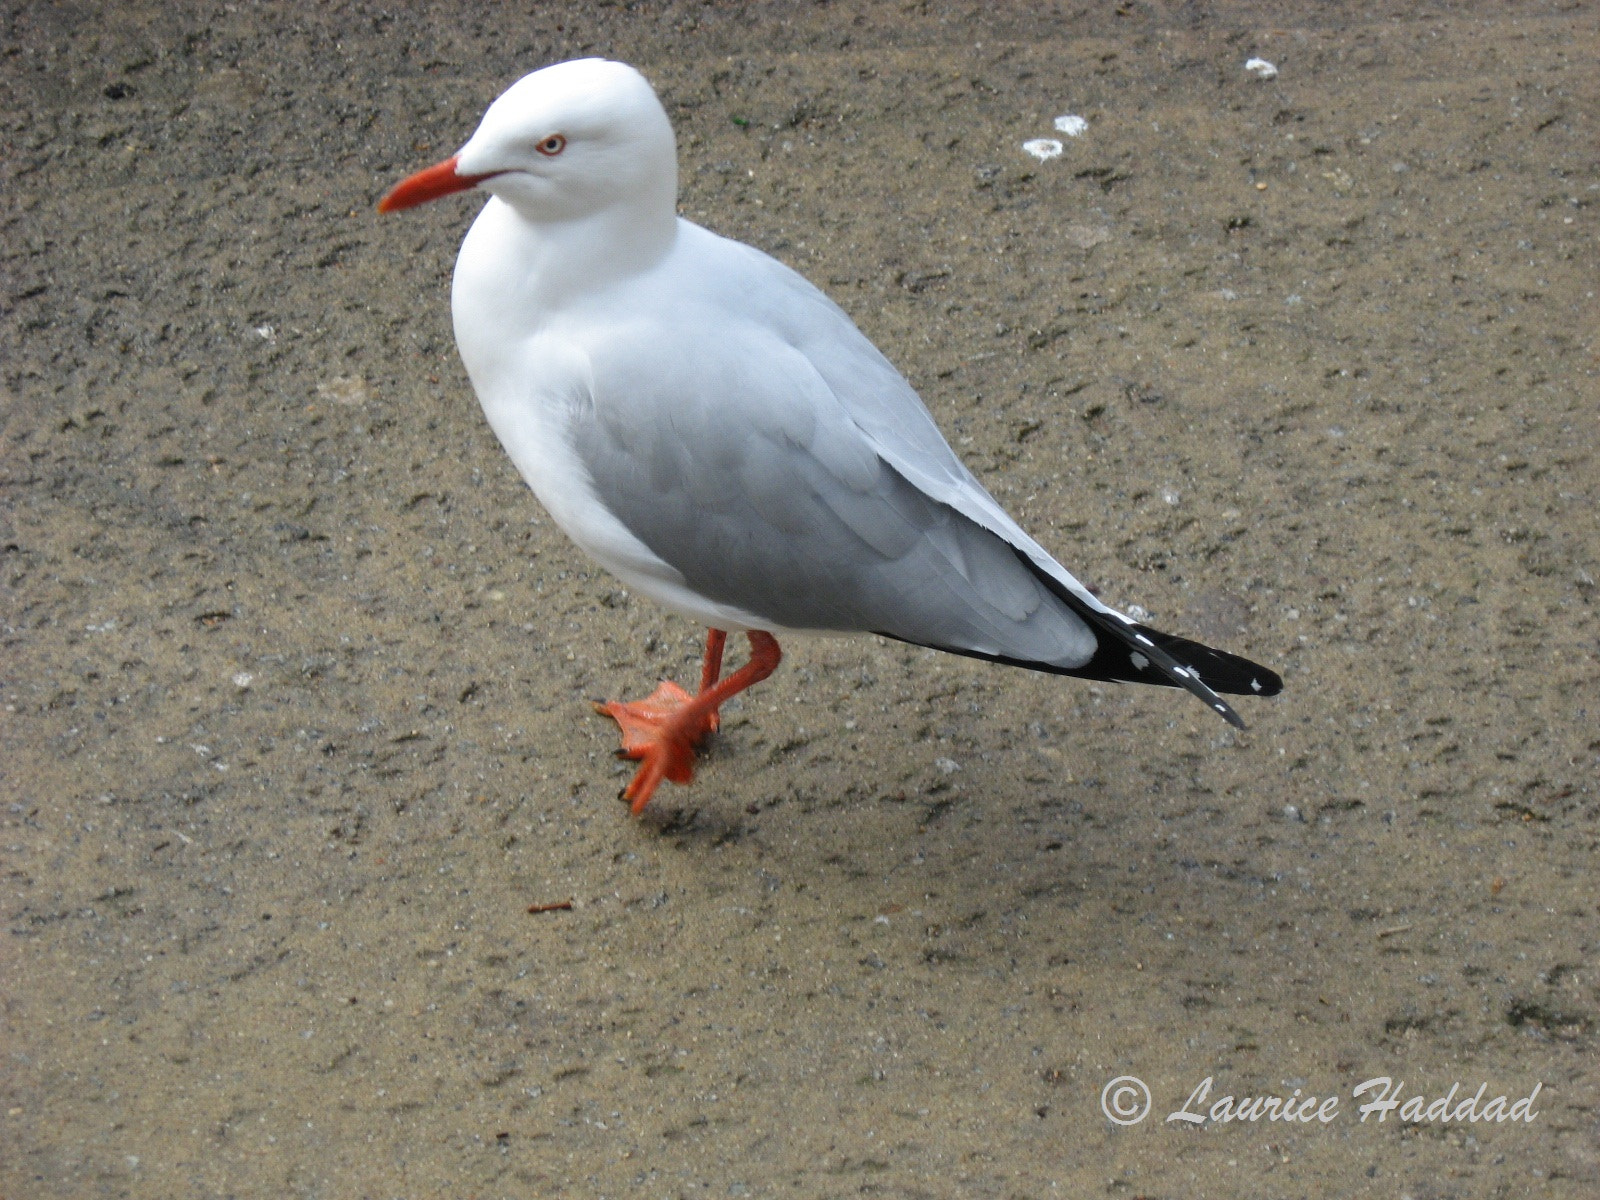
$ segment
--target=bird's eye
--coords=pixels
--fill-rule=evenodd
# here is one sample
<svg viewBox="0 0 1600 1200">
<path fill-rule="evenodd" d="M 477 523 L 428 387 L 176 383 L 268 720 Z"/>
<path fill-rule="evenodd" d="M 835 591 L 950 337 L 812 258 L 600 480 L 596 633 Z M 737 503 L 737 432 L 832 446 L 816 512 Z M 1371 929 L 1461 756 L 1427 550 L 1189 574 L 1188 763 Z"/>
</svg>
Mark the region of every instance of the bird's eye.
<svg viewBox="0 0 1600 1200">
<path fill-rule="evenodd" d="M 537 144 L 536 148 L 539 153 L 548 157 L 554 157 L 560 154 L 566 146 L 566 139 L 561 134 L 553 134 Z"/>
</svg>

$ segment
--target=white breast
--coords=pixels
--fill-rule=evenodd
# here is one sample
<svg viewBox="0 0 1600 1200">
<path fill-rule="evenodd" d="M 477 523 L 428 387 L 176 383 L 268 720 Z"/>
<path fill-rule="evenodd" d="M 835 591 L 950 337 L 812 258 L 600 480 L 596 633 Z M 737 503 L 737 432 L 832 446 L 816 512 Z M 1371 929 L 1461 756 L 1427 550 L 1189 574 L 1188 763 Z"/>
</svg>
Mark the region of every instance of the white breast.
<svg viewBox="0 0 1600 1200">
<path fill-rule="evenodd" d="M 772 629 L 756 615 L 709 600 L 687 587 L 681 574 L 635 536 L 598 498 L 589 471 L 576 452 L 570 432 L 573 411 L 589 402 L 593 385 L 578 329 L 582 315 L 562 311 L 549 294 L 550 274 L 527 269 L 540 253 L 527 228 L 502 202 L 491 200 L 473 225 L 462 246 L 453 283 L 452 306 L 458 349 L 489 423 L 518 470 L 552 518 L 578 546 L 629 587 L 696 623 L 728 630 Z"/>
</svg>

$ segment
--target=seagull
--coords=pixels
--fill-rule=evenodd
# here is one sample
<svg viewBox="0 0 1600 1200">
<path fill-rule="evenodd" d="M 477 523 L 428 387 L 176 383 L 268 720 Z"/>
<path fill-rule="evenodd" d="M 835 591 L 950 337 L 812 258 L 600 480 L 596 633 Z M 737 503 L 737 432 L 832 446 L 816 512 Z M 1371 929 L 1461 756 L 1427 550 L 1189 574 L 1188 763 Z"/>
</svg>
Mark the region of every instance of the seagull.
<svg viewBox="0 0 1600 1200">
<path fill-rule="evenodd" d="M 1087 679 L 1184 687 L 1239 729 L 1245 725 L 1218 693 L 1269 696 L 1282 690 L 1279 675 L 1246 659 L 1150 628 L 1104 604 L 1013 520 L 951 449 L 913 388 L 835 303 L 800 275 L 754 247 L 722 237 L 677 215 L 677 154 L 673 127 L 651 84 L 632 66 L 590 57 L 549 66 L 523 77 L 493 102 L 458 153 L 401 181 L 378 204 L 387 213 L 473 189 L 489 197 L 464 239 L 453 275 L 452 315 L 460 355 L 490 425 L 536 497 L 571 540 L 632 590 L 709 629 L 698 691 L 665 680 L 643 700 L 595 704 L 621 728 L 621 756 L 641 763 L 621 796 L 640 814 L 662 781 L 691 782 L 697 746 L 717 728 L 720 706 L 778 668 L 778 633 L 872 634 L 983 660 Z M 749 661 L 723 677 L 722 654 L 729 631 L 746 633 Z"/>
</svg>

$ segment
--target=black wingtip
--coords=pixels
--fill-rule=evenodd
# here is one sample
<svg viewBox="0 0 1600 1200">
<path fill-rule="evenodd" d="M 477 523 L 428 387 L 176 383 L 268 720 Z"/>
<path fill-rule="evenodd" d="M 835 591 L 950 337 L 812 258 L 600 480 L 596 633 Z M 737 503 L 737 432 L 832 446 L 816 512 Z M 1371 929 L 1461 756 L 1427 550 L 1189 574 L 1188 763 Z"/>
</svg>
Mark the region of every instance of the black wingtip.
<svg viewBox="0 0 1600 1200">
<path fill-rule="evenodd" d="M 1044 569 L 1023 551 L 1017 550 L 1018 557 L 1060 601 L 1095 631 L 1097 644 L 1094 655 L 1080 668 L 1062 672 L 1088 678 L 1183 687 L 1193 693 L 1236 729 L 1246 730 L 1245 722 L 1218 694 L 1272 696 L 1283 690 L 1280 675 L 1248 659 L 1145 626 L 1092 606 Z"/>
<path fill-rule="evenodd" d="M 1060 675 L 1109 682 L 1127 682 L 1183 688 L 1191 692 L 1234 728 L 1245 732 L 1249 727 L 1217 693 L 1268 697 L 1282 692 L 1282 679 L 1276 672 L 1242 657 L 1154 629 L 1092 606 L 1039 566 L 1023 551 L 1013 546 L 1016 555 L 1049 590 L 1096 634 L 1096 649 L 1088 661 L 1074 668 L 956 646 L 922 642 L 879 630 L 879 635 L 973 658 Z"/>
<path fill-rule="evenodd" d="M 1282 679 L 1277 673 L 1246 658 L 1176 635 L 1165 633 L 1137 623 L 1126 626 L 1152 640 L 1174 660 L 1198 673 L 1200 679 L 1214 691 L 1222 694 L 1267 697 L 1279 694 L 1282 690 Z M 1121 636 L 1114 624 L 1111 632 Z"/>
</svg>

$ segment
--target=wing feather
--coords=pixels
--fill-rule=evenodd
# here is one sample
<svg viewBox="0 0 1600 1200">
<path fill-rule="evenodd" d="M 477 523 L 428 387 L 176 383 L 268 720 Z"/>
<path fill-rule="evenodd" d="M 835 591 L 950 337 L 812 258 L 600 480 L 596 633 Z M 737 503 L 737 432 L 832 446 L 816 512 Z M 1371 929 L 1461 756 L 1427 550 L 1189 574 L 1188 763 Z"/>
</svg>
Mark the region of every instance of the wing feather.
<svg viewBox="0 0 1600 1200">
<path fill-rule="evenodd" d="M 1275 694 L 1282 686 L 1275 673 L 1241 658 L 1142 626 L 1101 602 L 1011 518 L 948 446 L 920 398 L 838 307 L 797 274 L 759 252 L 683 223 L 685 251 L 703 266 L 701 294 L 668 296 L 627 323 L 590 331 L 591 402 L 575 411 L 572 439 L 602 502 L 694 592 L 784 628 L 875 632 L 921 645 L 1064 674 L 1183 686 L 1235 725 L 1242 722 L 1215 691 Z"/>
</svg>

